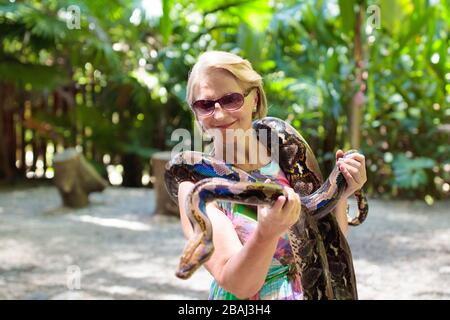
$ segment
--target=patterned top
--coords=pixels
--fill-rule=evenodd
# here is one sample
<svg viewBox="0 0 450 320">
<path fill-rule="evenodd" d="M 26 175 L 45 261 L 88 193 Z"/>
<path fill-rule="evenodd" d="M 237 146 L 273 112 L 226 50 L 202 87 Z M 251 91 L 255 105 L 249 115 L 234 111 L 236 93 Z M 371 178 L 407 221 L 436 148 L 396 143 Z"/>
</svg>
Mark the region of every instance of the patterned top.
<svg viewBox="0 0 450 320">
<path fill-rule="evenodd" d="M 303 295 L 299 276 L 295 273 L 294 259 L 287 233 L 279 239 L 264 285 L 257 294 L 249 298 L 251 300 L 303 300 Z M 226 215 L 231 221 L 242 244 L 245 244 L 254 231 L 257 223 L 257 212 L 255 207 L 222 201 L 218 201 L 218 206 Z M 258 170 L 249 172 L 261 181 L 265 181 L 268 177 L 280 184 L 289 186 L 289 183 L 281 169 L 275 160 Z M 221 288 L 214 279 L 210 289 L 209 300 L 237 300 L 237 297 Z"/>
</svg>

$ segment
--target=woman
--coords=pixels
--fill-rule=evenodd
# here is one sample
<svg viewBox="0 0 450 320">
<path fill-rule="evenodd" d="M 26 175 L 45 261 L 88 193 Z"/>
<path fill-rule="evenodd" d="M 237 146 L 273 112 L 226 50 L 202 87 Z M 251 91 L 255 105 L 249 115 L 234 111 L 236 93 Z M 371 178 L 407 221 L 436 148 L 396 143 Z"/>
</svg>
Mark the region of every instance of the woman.
<svg viewBox="0 0 450 320">
<path fill-rule="evenodd" d="M 270 151 L 260 154 L 254 151 L 264 148 L 254 135 L 250 134 L 241 139 L 239 135 L 227 135 L 239 129 L 248 132 L 252 127 L 252 121 L 265 116 L 267 112 L 267 103 L 260 75 L 255 72 L 249 62 L 231 53 L 216 51 L 210 51 L 201 55 L 191 71 L 187 86 L 187 101 L 194 113 L 198 124 L 202 130 L 213 136 L 214 156 L 233 154 L 231 161 L 234 165 L 252 174 L 260 173 L 285 186 L 287 197 L 280 196 L 272 207 L 261 206 L 256 209 L 246 206 L 219 201 L 208 204 L 207 213 L 212 225 L 215 251 L 205 266 L 214 278 L 210 292 L 209 299 L 303 299 L 299 276 L 293 271 L 293 257 L 287 234 L 288 228 L 297 221 L 301 208 L 299 196 L 292 189 L 276 161 L 270 157 Z M 336 154 L 339 167 L 348 184 L 343 197 L 336 209 L 336 216 L 341 229 L 345 235 L 347 231 L 347 220 L 346 215 L 347 197 L 362 187 L 366 180 L 364 155 L 356 153 L 343 161 L 343 150 L 338 150 Z M 193 230 L 186 214 L 186 197 L 193 186 L 192 182 L 182 182 L 179 187 L 179 204 L 182 227 L 186 238 L 191 237 Z M 246 140 L 243 148 L 238 148 L 237 143 Z"/>
</svg>

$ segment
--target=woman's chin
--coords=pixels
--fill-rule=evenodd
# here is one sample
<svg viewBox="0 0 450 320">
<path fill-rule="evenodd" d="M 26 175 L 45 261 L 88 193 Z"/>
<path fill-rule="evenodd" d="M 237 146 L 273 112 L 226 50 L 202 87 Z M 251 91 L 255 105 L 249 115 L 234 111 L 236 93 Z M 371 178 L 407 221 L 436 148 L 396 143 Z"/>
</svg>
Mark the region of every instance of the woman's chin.
<svg viewBox="0 0 450 320">
<path fill-rule="evenodd" d="M 215 128 L 223 132 L 227 130 L 232 130 L 236 129 L 237 125 L 238 125 L 238 121 L 236 120 L 232 122 L 227 125 L 223 126 L 219 126 Z"/>
</svg>

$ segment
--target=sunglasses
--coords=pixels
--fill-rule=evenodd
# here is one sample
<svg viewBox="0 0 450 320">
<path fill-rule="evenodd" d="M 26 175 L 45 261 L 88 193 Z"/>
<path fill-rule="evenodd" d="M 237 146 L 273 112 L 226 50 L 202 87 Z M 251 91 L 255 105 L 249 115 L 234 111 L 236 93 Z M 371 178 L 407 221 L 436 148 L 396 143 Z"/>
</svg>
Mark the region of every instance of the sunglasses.
<svg viewBox="0 0 450 320">
<path fill-rule="evenodd" d="M 215 104 L 219 103 L 223 110 L 230 111 L 235 111 L 239 109 L 243 106 L 245 97 L 247 97 L 254 88 L 254 87 L 243 94 L 239 93 L 231 93 L 224 96 L 216 100 L 197 100 L 192 104 L 192 108 L 197 115 L 197 116 L 204 117 L 211 116 L 215 111 Z"/>
</svg>

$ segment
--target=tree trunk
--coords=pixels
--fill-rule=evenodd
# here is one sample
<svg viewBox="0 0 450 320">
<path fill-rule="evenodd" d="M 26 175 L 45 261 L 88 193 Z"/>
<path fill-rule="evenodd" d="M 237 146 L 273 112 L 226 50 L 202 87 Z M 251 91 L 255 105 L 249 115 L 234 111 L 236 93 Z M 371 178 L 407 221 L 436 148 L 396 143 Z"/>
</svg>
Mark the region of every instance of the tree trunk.
<svg viewBox="0 0 450 320">
<path fill-rule="evenodd" d="M 14 91 L 14 86 L 10 84 L 0 82 L 0 179 L 3 179 L 9 182 L 13 181 L 15 173 L 15 158 L 16 152 L 15 145 L 15 135 L 13 117 L 14 99 L 13 101 Z"/>
<path fill-rule="evenodd" d="M 165 167 L 166 163 L 170 160 L 171 152 L 158 152 L 153 155 L 152 160 L 152 171 L 155 178 L 154 186 L 156 201 L 156 207 L 155 214 L 172 215 L 179 217 L 179 213 L 177 205 L 173 201 L 169 195 L 166 188 L 164 179 Z"/>
<path fill-rule="evenodd" d="M 138 155 L 132 154 L 123 154 L 122 157 L 122 164 L 124 169 L 122 186 L 127 187 L 142 187 L 142 176 L 143 166 L 141 160 Z"/>
<path fill-rule="evenodd" d="M 361 36 L 362 38 L 363 19 L 364 9 L 363 5 L 360 5 L 355 26 L 354 51 L 354 58 L 356 66 L 355 73 L 356 83 L 355 81 L 356 92 L 352 98 L 351 103 L 350 117 L 349 121 L 350 143 L 352 149 L 359 149 L 361 138 L 361 125 L 363 118 L 363 110 L 365 102 L 365 97 L 364 93 L 366 86 L 363 79 L 364 65 L 364 56 L 362 41 Z"/>
<path fill-rule="evenodd" d="M 349 127 L 350 129 L 350 144 L 352 149 L 359 149 L 361 144 L 361 126 L 363 115 L 364 102 L 365 100 L 364 93 L 361 91 L 357 91 L 353 97 L 351 103 L 351 110 Z"/>
<path fill-rule="evenodd" d="M 11 178 L 12 174 L 10 169 L 8 165 L 8 158 L 7 154 L 8 152 L 6 142 L 4 138 L 4 130 L 3 107 L 4 106 L 0 105 L 0 180 L 3 179 L 9 180 Z"/>
<path fill-rule="evenodd" d="M 88 197 L 91 192 L 99 192 L 104 190 L 109 185 L 85 159 L 82 155 L 72 148 L 69 148 L 54 156 L 54 165 L 55 173 L 54 182 L 60 193 L 65 206 L 77 208 L 86 206 L 89 202 Z"/>
<path fill-rule="evenodd" d="M 335 154 L 336 150 L 335 149 L 337 142 L 337 123 L 332 114 L 325 122 L 324 127 L 325 125 L 325 130 L 326 134 L 323 146 L 324 156 L 327 152 L 331 152 L 333 155 L 332 159 L 325 159 L 323 164 L 324 170 L 323 172 L 328 173 L 332 171 L 336 163 L 335 158 Z"/>
</svg>

